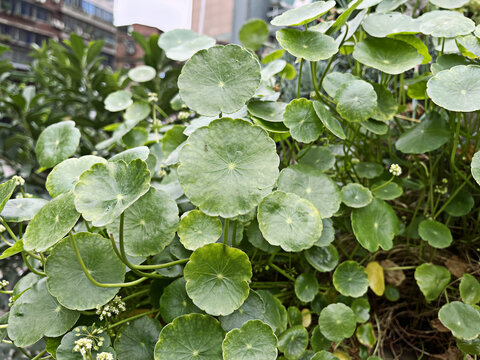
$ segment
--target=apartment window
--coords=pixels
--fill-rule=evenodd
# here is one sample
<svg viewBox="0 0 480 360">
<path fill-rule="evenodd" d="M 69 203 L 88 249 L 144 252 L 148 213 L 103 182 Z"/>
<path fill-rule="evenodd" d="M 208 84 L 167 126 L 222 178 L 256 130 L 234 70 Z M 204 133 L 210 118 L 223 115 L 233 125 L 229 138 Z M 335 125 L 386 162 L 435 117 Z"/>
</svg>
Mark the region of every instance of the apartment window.
<svg viewBox="0 0 480 360">
<path fill-rule="evenodd" d="M 6 12 L 11 12 L 11 11 L 13 8 L 13 0 L 1 0 L 1 10 L 5 11 Z"/>
<path fill-rule="evenodd" d="M 42 21 L 47 22 L 49 21 L 49 13 L 46 9 L 38 7 L 36 13 L 36 17 L 37 19 Z"/>
</svg>

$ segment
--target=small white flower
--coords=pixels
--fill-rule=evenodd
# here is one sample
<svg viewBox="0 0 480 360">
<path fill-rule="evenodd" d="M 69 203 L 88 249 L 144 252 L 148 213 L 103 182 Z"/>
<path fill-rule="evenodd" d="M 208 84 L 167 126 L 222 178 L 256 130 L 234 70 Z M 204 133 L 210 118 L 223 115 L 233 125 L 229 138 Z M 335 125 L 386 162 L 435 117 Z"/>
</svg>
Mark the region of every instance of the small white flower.
<svg viewBox="0 0 480 360">
<path fill-rule="evenodd" d="M 108 352 L 103 352 L 98 354 L 97 353 L 96 360 L 112 360 L 114 359 L 112 354 Z"/>
<path fill-rule="evenodd" d="M 158 94 L 154 92 L 150 92 L 149 94 L 148 92 L 148 102 L 158 102 Z"/>
<path fill-rule="evenodd" d="M 396 176 L 400 176 L 402 174 L 402 170 L 400 166 L 397 164 L 392 164 L 389 169 L 389 171 L 392 175 Z"/>
<path fill-rule="evenodd" d="M 93 344 L 93 340 L 92 340 L 88 338 L 82 338 L 80 339 L 75 341 L 75 346 L 73 349 L 74 352 L 79 352 L 83 355 L 82 356 L 92 349 Z"/>
<path fill-rule="evenodd" d="M 19 176 L 16 175 L 11 178 L 15 180 L 17 185 L 22 186 L 25 184 L 25 180 L 20 176 Z"/>
<path fill-rule="evenodd" d="M 10 283 L 6 280 L 1 280 L 0 283 L 0 290 L 2 290 L 6 288 L 9 284 Z"/>
<path fill-rule="evenodd" d="M 178 118 L 181 120 L 185 120 L 189 118 L 190 116 L 190 112 L 188 111 L 180 111 L 178 114 Z"/>
<path fill-rule="evenodd" d="M 1 233 L 7 230 L 6 229 L 3 225 L 2 225 L 0 225 L 0 233 Z"/>
<path fill-rule="evenodd" d="M 122 301 L 120 296 L 116 296 L 114 299 L 107 304 L 103 306 L 97 306 L 97 309 L 96 314 L 99 315 L 100 320 L 103 320 L 105 318 L 109 318 L 115 315 L 117 315 L 121 312 L 126 310 L 126 304 Z"/>
</svg>

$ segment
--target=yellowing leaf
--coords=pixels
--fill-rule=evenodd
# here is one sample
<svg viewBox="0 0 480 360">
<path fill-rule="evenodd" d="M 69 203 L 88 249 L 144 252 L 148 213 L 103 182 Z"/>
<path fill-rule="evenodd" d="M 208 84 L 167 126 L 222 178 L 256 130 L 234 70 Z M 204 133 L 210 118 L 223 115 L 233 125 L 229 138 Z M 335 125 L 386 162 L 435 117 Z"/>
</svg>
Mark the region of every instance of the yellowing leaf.
<svg viewBox="0 0 480 360">
<path fill-rule="evenodd" d="M 340 360 L 351 360 L 351 358 L 346 352 L 340 351 L 336 350 L 338 351 L 334 351 L 333 354 L 335 356 Z"/>
<path fill-rule="evenodd" d="M 369 286 L 376 295 L 381 296 L 384 294 L 385 288 L 384 272 L 382 266 L 377 262 L 370 262 L 366 267 L 366 271 L 368 275 Z"/>
</svg>

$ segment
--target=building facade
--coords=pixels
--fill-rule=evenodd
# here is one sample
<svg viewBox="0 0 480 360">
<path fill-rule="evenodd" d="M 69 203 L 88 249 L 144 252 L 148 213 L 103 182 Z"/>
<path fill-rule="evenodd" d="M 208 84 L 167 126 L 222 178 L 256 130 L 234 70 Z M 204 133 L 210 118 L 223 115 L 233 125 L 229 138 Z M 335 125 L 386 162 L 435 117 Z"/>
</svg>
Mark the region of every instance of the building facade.
<svg viewBox="0 0 480 360">
<path fill-rule="evenodd" d="M 68 38 L 71 33 L 75 33 L 84 38 L 86 42 L 92 40 L 103 39 L 105 43 L 103 53 L 109 64 L 113 65 L 116 53 L 116 34 L 117 30 L 113 25 L 113 0 L 0 0 L 0 43 L 10 46 L 11 51 L 6 54 L 12 61 L 16 67 L 21 68 L 30 61 L 28 54 L 30 53 L 32 44 L 39 44 L 49 39 L 60 41 Z"/>
</svg>

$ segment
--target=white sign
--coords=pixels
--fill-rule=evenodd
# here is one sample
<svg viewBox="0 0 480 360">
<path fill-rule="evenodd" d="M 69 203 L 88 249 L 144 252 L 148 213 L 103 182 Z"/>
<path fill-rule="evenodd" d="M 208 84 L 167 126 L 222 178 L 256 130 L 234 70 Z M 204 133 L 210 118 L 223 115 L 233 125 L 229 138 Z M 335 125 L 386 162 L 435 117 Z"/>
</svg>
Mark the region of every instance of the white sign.
<svg viewBox="0 0 480 360">
<path fill-rule="evenodd" d="M 171 30 L 180 28 L 185 29 L 191 29 L 192 25 L 192 0 L 114 0 L 114 26 L 122 26 L 136 24 L 140 24 L 155 27 L 165 32 Z"/>
</svg>

